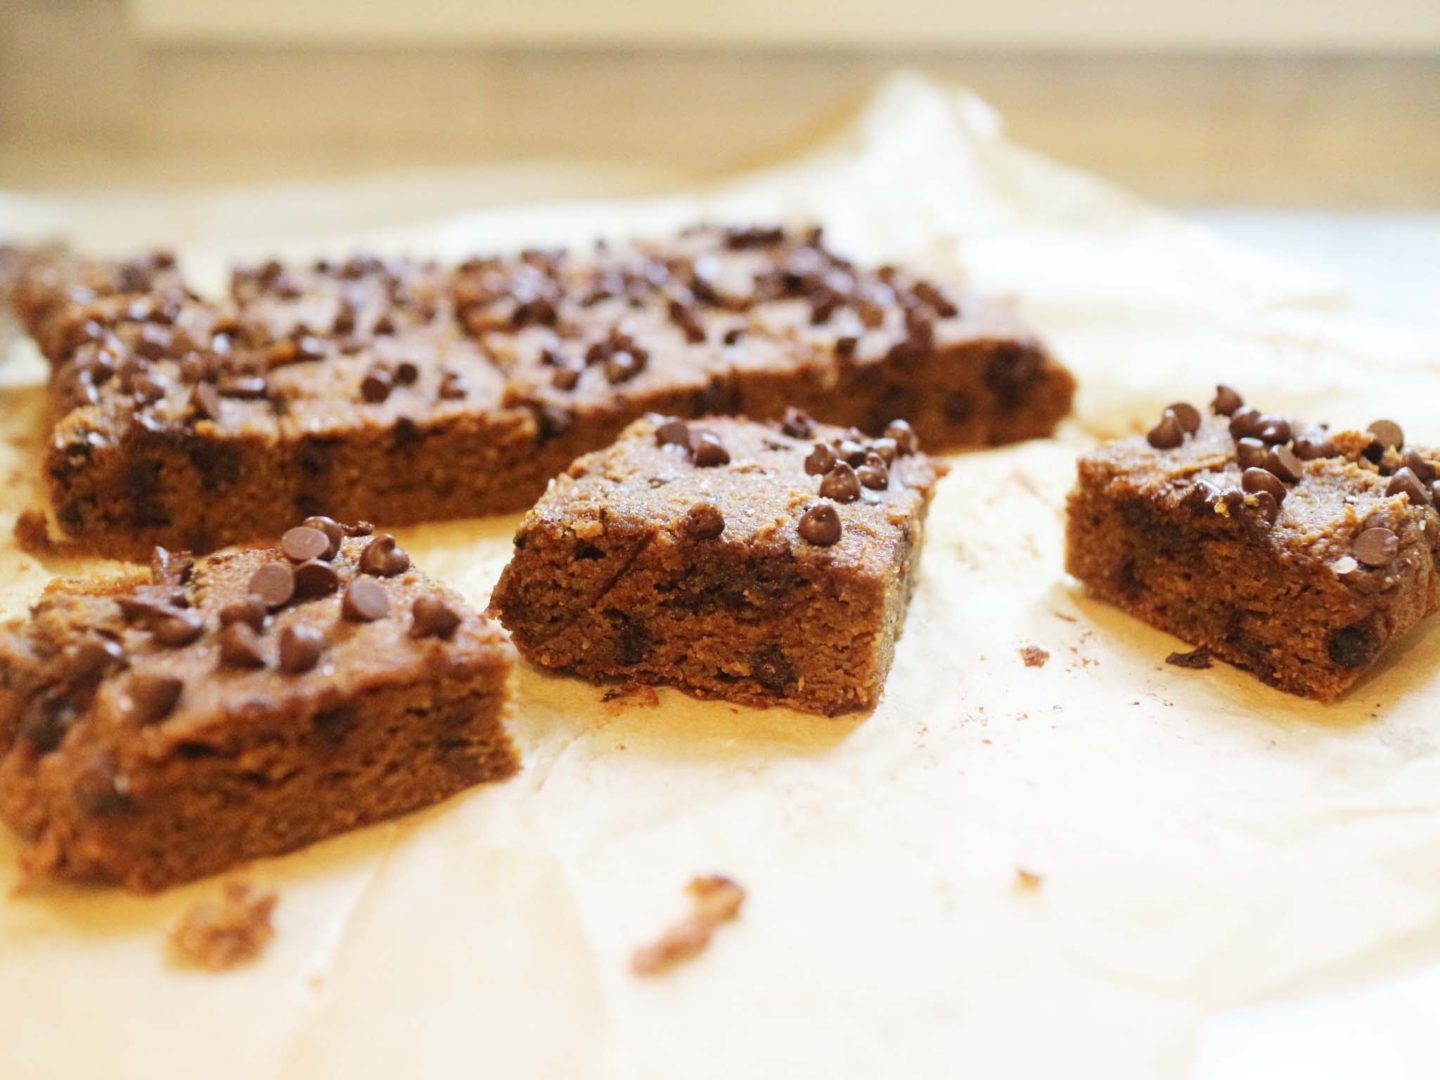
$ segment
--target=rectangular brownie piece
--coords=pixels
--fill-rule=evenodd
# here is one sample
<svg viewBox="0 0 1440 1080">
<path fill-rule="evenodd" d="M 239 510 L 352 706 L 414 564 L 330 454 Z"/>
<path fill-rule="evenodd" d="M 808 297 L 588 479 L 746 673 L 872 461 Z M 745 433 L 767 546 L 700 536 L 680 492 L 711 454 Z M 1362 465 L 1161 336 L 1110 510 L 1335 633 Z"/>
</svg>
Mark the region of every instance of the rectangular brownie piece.
<svg viewBox="0 0 1440 1080">
<path fill-rule="evenodd" d="M 501 629 L 414 569 L 392 538 L 316 518 L 286 533 L 279 548 L 251 549 L 195 561 L 159 554 L 148 579 L 55 583 L 30 613 L 0 630 L 0 814 L 25 840 L 24 866 L 29 875 L 112 883 L 147 892 L 225 869 L 245 860 L 282 853 L 337 833 L 435 803 L 473 784 L 510 776 L 518 762 L 503 725 L 514 694 L 514 651 Z"/>
<path fill-rule="evenodd" d="M 1222 387 L 1208 417 L 1186 404 L 1171 406 L 1150 434 L 1110 442 L 1080 457 L 1078 482 L 1068 504 L 1067 569 L 1093 594 L 1291 693 L 1329 701 L 1342 695 L 1398 640 L 1440 606 L 1440 517 L 1435 510 L 1437 451 L 1406 447 L 1398 425 L 1380 420 L 1364 432 L 1339 431 L 1245 408 L 1235 391 Z"/>
<path fill-rule="evenodd" d="M 493 593 L 491 606 L 527 660 L 589 679 L 670 684 L 697 696 L 764 706 L 778 704 L 829 715 L 874 707 L 880 696 L 914 583 L 926 512 L 941 467 L 917 451 L 914 433 L 901 422 L 879 439 L 823 425 L 793 410 L 786 420 L 765 424 L 724 417 L 692 422 L 650 416 L 631 425 L 612 447 L 584 456 L 557 478 L 519 527 L 512 558 Z"/>
</svg>

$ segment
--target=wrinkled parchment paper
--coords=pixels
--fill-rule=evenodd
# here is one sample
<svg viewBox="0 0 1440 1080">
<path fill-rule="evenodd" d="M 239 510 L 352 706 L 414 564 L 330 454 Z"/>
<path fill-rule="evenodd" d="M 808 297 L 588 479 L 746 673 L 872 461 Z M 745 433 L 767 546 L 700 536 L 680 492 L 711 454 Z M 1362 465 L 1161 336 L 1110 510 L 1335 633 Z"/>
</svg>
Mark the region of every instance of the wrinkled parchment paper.
<svg viewBox="0 0 1440 1080">
<path fill-rule="evenodd" d="M 697 194 L 640 203 L 562 204 L 427 221 L 422 208 L 332 198 L 312 217 L 315 191 L 76 202 L 0 201 L 0 228 L 23 234 L 80 224 L 92 249 L 169 240 L 213 284 L 226 260 L 275 252 L 298 257 L 368 245 L 438 255 L 666 228 L 696 219 L 821 219 L 838 247 L 862 259 L 897 258 L 1015 297 L 1082 382 L 1077 415 L 1057 440 L 956 457 L 935 504 L 920 584 L 882 706 L 869 718 L 833 720 L 694 702 L 674 693 L 604 702 L 601 689 L 526 669 L 514 731 L 526 761 L 522 775 L 418 815 L 251 867 L 246 876 L 279 892 L 276 940 L 257 965 L 220 976 L 175 969 L 163 949 L 165 927 L 214 881 L 148 898 L 56 887 L 0 900 L 0 1076 L 137 1078 L 650 1077 L 1182 1076 L 1190 1073 L 1203 1021 L 1224 1009 L 1411 972 L 1440 958 L 1440 632 L 1417 635 L 1341 704 L 1324 708 L 1279 694 L 1226 667 L 1190 672 L 1163 663 L 1178 642 L 1082 597 L 1061 572 L 1062 504 L 1077 451 L 1098 435 L 1134 429 L 1175 398 L 1206 402 L 1219 379 L 1267 408 L 1355 423 L 1393 415 L 1416 441 L 1440 442 L 1440 340 L 1356 317 L 1330 278 L 1240 251 L 1117 190 L 1009 144 L 982 103 L 899 77 L 837 138 L 795 162 Z M 21 351 L 3 369 L 3 606 L 17 612 L 65 562 L 16 553 L 8 525 L 34 491 L 39 364 Z M 699 960 L 662 979 L 633 977 L 628 955 L 685 910 L 684 882 L 703 872 L 727 873 L 750 890 L 744 912 Z M 514 517 L 399 530 L 418 563 L 482 604 L 508 553 Z M 13 840 L 0 838 L 0 890 L 13 883 Z M 1050 651 L 1045 667 L 1025 667 L 1017 650 L 1031 644 Z M 1039 888 L 1019 888 L 1018 869 L 1040 876 Z"/>
</svg>

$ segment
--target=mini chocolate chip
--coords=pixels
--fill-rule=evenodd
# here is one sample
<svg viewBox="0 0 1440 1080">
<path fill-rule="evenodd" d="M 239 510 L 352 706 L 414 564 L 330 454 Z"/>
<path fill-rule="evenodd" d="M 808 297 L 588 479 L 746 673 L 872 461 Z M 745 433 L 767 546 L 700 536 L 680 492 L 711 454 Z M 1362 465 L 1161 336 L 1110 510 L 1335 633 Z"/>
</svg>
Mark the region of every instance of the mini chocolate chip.
<svg viewBox="0 0 1440 1080">
<path fill-rule="evenodd" d="M 394 382 L 396 386 L 407 386 L 412 385 L 419 379 L 419 368 L 413 361 L 403 360 L 396 365 L 394 372 Z"/>
<path fill-rule="evenodd" d="M 836 456 L 853 466 L 863 465 L 868 452 L 864 445 L 855 438 L 848 437 L 841 440 L 836 447 Z"/>
<path fill-rule="evenodd" d="M 373 622 L 387 615 L 389 611 L 389 598 L 385 588 L 371 577 L 357 577 L 350 584 L 345 591 L 342 601 L 342 616 L 346 619 L 359 622 Z"/>
<path fill-rule="evenodd" d="M 167 675 L 136 673 L 128 681 L 127 692 L 131 705 L 131 716 L 138 724 L 147 725 L 161 721 L 174 710 L 183 692 L 184 684 L 179 678 Z"/>
<path fill-rule="evenodd" d="M 810 544 L 823 547 L 833 545 L 841 539 L 842 527 L 839 515 L 834 505 L 824 501 L 813 506 L 802 515 L 798 525 L 798 534 Z"/>
<path fill-rule="evenodd" d="M 806 458 L 804 464 L 805 472 L 809 475 L 824 475 L 830 472 L 835 466 L 837 459 L 835 453 L 828 445 L 821 443 L 816 443 L 813 449 Z"/>
<path fill-rule="evenodd" d="M 813 432 L 813 419 L 802 410 L 791 406 L 786 408 L 781 425 L 783 433 L 794 438 L 809 438 Z"/>
<path fill-rule="evenodd" d="M 164 646 L 179 647 L 189 644 L 199 638 L 204 631 L 205 620 L 197 611 L 184 609 L 177 609 L 151 619 L 149 626 L 153 639 Z"/>
<path fill-rule="evenodd" d="M 1300 478 L 1303 471 L 1302 463 L 1295 453 L 1287 447 L 1281 445 L 1270 449 L 1266 455 L 1263 467 L 1285 483 L 1296 483 Z"/>
<path fill-rule="evenodd" d="M 691 433 L 687 424 L 683 420 L 674 419 L 664 422 L 656 428 L 654 435 L 657 446 L 676 445 L 687 451 L 691 449 Z"/>
<path fill-rule="evenodd" d="M 1388 497 L 1403 493 L 1416 506 L 1425 506 L 1429 504 L 1429 493 L 1424 485 L 1412 469 L 1406 466 L 1397 470 L 1390 480 L 1385 493 Z"/>
<path fill-rule="evenodd" d="M 626 349 L 616 349 L 604 360 L 604 368 L 607 379 L 613 384 L 625 382 L 637 376 L 644 368 L 644 362 L 640 359 L 641 355 Z"/>
<path fill-rule="evenodd" d="M 129 786 L 112 751 L 95 752 L 86 762 L 76 777 L 73 790 L 76 800 L 87 813 L 99 817 L 112 816 L 132 810 L 135 804 L 129 793 Z"/>
<path fill-rule="evenodd" d="M 370 403 L 382 403 L 388 399 L 394 386 L 394 379 L 388 368 L 377 363 L 369 369 L 363 378 L 360 387 L 363 400 Z"/>
<path fill-rule="evenodd" d="M 1289 421 L 1283 418 L 1266 414 L 1260 417 L 1258 423 L 1258 429 L 1255 433 L 1258 438 L 1267 443 L 1274 444 L 1288 442 L 1292 436 L 1292 429 Z"/>
<path fill-rule="evenodd" d="M 1216 395 L 1211 407 L 1216 415 L 1231 416 L 1244 405 L 1242 397 L 1232 388 L 1223 384 L 1216 386 Z"/>
<path fill-rule="evenodd" d="M 163 547 L 158 545 L 152 549 L 150 562 L 151 576 L 153 582 L 158 585 L 178 585 L 189 581 L 193 573 L 194 559 L 187 553 L 173 554 Z"/>
<path fill-rule="evenodd" d="M 1390 529 L 1382 527 L 1367 528 L 1357 536 L 1352 545 L 1352 553 L 1359 562 L 1370 567 L 1382 567 L 1388 565 L 1398 555 L 1399 543 L 1398 536 Z"/>
<path fill-rule="evenodd" d="M 1229 426 L 1229 433 L 1235 438 L 1259 436 L 1261 415 L 1258 410 L 1247 406 L 1242 406 L 1231 415 Z"/>
<path fill-rule="evenodd" d="M 258 597 L 271 611 L 284 606 L 293 598 L 295 591 L 295 581 L 293 571 L 288 563 L 275 561 L 265 563 L 256 570 L 250 579 L 247 588 L 248 593 Z"/>
<path fill-rule="evenodd" d="M 97 678 L 105 672 L 125 665 L 127 661 L 123 648 L 117 641 L 98 636 L 81 641 L 74 649 L 68 660 L 69 677 L 82 682 Z"/>
<path fill-rule="evenodd" d="M 1173 449 L 1180 446 L 1184 440 L 1185 434 L 1183 427 L 1173 412 L 1167 409 L 1164 413 L 1160 422 L 1147 433 L 1147 441 L 1153 448 L 1163 450 Z"/>
<path fill-rule="evenodd" d="M 315 515 L 305 519 L 302 525 L 308 528 L 315 529 L 325 534 L 328 542 L 328 547 L 325 553 L 316 557 L 331 559 L 338 553 L 344 534 L 342 526 L 331 518 L 321 515 Z"/>
<path fill-rule="evenodd" d="M 232 602 L 221 609 L 219 619 L 222 626 L 238 623 L 246 625 L 257 631 L 263 628 L 267 612 L 267 604 L 260 596 L 248 595 L 243 599 Z"/>
<path fill-rule="evenodd" d="M 744 336 L 746 331 L 743 327 L 731 327 L 725 331 L 722 337 L 723 344 L 727 346 L 733 346 L 739 343 Z"/>
<path fill-rule="evenodd" d="M 1399 425 L 1389 420 L 1382 419 L 1374 422 L 1368 426 L 1367 431 L 1375 437 L 1384 448 L 1400 450 L 1404 445 L 1404 436 L 1403 431 Z"/>
<path fill-rule="evenodd" d="M 295 594 L 297 598 L 305 599 L 326 595 L 336 590 L 340 583 L 339 574 L 330 563 L 317 559 L 312 559 L 296 566 L 294 570 Z"/>
<path fill-rule="evenodd" d="M 1337 450 L 1331 438 L 1323 432 L 1312 432 L 1295 438 L 1293 445 L 1294 452 L 1299 459 L 1303 461 L 1315 460 L 1334 456 Z"/>
<path fill-rule="evenodd" d="M 411 636 L 418 638 L 429 637 L 449 638 L 462 621 L 461 615 L 440 598 L 433 596 L 420 596 L 412 603 L 412 619 Z"/>
<path fill-rule="evenodd" d="M 1241 486 L 1244 491 L 1251 494 L 1267 492 L 1279 503 L 1283 503 L 1287 493 L 1285 485 L 1270 471 L 1257 467 L 1244 469 L 1241 479 Z"/>
<path fill-rule="evenodd" d="M 1406 451 L 1403 458 L 1404 466 L 1409 468 L 1423 484 L 1428 484 L 1436 479 L 1436 469 L 1418 451 L 1412 448 Z"/>
<path fill-rule="evenodd" d="M 448 369 L 442 375 L 438 390 L 438 396 L 445 400 L 456 400 L 466 397 L 468 390 L 463 376 L 458 370 Z"/>
<path fill-rule="evenodd" d="M 394 576 L 403 572 L 410 567 L 409 555 L 398 545 L 392 534 L 380 534 L 365 547 L 359 558 L 359 569 L 363 573 L 384 577 Z"/>
<path fill-rule="evenodd" d="M 1198 430 L 1201 424 L 1201 415 L 1195 407 L 1187 403 L 1179 402 L 1169 406 L 1167 410 L 1174 414 L 1182 429 L 1188 434 L 1192 434 Z"/>
<path fill-rule="evenodd" d="M 867 463 L 856 470 L 856 475 L 860 483 L 866 488 L 873 490 L 884 490 L 888 488 L 889 474 L 883 463 Z"/>
<path fill-rule="evenodd" d="M 820 496 L 842 503 L 854 502 L 860 498 L 861 490 L 861 482 L 855 469 L 847 462 L 836 463 L 821 481 L 819 492 Z"/>
<path fill-rule="evenodd" d="M 357 537 L 370 535 L 374 532 L 374 528 L 373 524 L 367 521 L 361 521 L 351 524 L 340 524 L 340 528 L 346 537 Z"/>
<path fill-rule="evenodd" d="M 224 665 L 242 668 L 261 668 L 267 665 L 256 630 L 246 622 L 236 621 L 223 627 L 217 636 L 220 662 Z"/>
<path fill-rule="evenodd" d="M 324 634 L 312 627 L 293 625 L 284 628 L 280 634 L 278 653 L 278 665 L 282 671 L 294 674 L 303 673 L 316 667 L 325 646 Z"/>
<path fill-rule="evenodd" d="M 1237 440 L 1237 460 L 1242 468 L 1264 467 L 1268 452 L 1267 445 L 1258 439 L 1251 437 L 1245 437 Z"/>
<path fill-rule="evenodd" d="M 1273 525 L 1279 517 L 1280 503 L 1269 490 L 1256 491 L 1252 496 L 1254 505 L 1269 524 Z"/>
<path fill-rule="evenodd" d="M 556 368 L 551 377 L 552 385 L 557 389 L 564 391 L 573 390 L 579 383 L 584 368 L 578 364 L 568 364 Z"/>
<path fill-rule="evenodd" d="M 198 382 L 192 389 L 189 400 L 192 416 L 198 420 L 219 421 L 221 414 L 222 405 L 220 393 L 215 385 L 208 382 Z"/>
<path fill-rule="evenodd" d="M 732 458 L 718 436 L 710 432 L 700 432 L 695 437 L 693 445 L 693 461 L 697 467 L 714 467 L 728 464 Z"/>
<path fill-rule="evenodd" d="M 305 525 L 288 529 L 281 538 L 280 547 L 285 556 L 293 562 L 300 563 L 319 558 L 328 557 L 331 551 L 331 539 L 324 531 Z"/>
<path fill-rule="evenodd" d="M 878 457 L 888 467 L 893 463 L 898 454 L 898 447 L 893 439 L 883 437 L 871 441 L 871 452 Z"/>
<path fill-rule="evenodd" d="M 884 432 L 886 438 L 893 440 L 900 455 L 910 455 L 919 451 L 919 438 L 909 423 L 902 419 L 897 419 L 888 424 Z"/>
<path fill-rule="evenodd" d="M 726 524 L 722 512 L 711 503 L 696 503 L 687 513 L 684 525 L 685 535 L 694 540 L 707 540 L 716 538 L 722 534 Z"/>
</svg>

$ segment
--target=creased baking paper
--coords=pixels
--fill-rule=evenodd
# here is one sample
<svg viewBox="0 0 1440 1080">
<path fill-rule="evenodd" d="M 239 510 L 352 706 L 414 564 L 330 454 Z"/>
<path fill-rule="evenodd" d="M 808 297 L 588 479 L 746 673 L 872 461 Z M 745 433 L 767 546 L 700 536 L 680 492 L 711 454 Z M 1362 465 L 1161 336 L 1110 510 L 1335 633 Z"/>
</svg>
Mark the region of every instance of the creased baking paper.
<svg viewBox="0 0 1440 1080">
<path fill-rule="evenodd" d="M 1287 697 L 1225 667 L 1190 672 L 1163 663 L 1178 642 L 1080 596 L 1061 573 L 1062 505 L 1077 451 L 1098 435 L 1132 430 L 1177 398 L 1203 403 L 1224 380 L 1267 409 L 1358 423 L 1391 415 L 1418 441 L 1440 442 L 1440 342 L 1434 334 L 1362 321 L 1331 278 L 1238 250 L 1109 186 L 1009 144 L 983 103 L 899 77 L 837 138 L 790 164 L 709 190 L 665 199 L 514 208 L 437 221 L 407 206 L 387 206 L 385 229 L 368 228 L 365 199 L 348 221 L 331 199 L 321 228 L 305 208 L 324 192 L 222 193 L 92 206 L 4 197 L 0 228 L 19 235 L 82 221 L 93 249 L 168 240 L 211 285 L 230 258 L 348 251 L 360 245 L 439 256 L 669 228 L 694 220 L 819 219 L 837 247 L 861 259 L 900 259 L 1015 298 L 1081 380 L 1077 415 L 1056 440 L 958 457 L 936 500 L 920 584 L 882 706 L 869 718 L 832 720 L 695 702 L 671 692 L 605 702 L 600 689 L 527 669 L 514 730 L 526 760 L 523 774 L 430 811 L 249 868 L 247 877 L 280 892 L 276 939 L 257 965 L 218 977 L 173 968 L 163 948 L 165 926 L 214 881 L 147 898 L 56 887 L 0 901 L 0 1077 L 112 1076 L 116 1078 L 647 1077 L 1186 1076 L 1204 1020 L 1224 1009 L 1412 971 L 1440 957 L 1440 633 L 1418 634 L 1341 704 L 1325 708 Z M 18 612 L 66 562 L 17 553 L 7 527 L 35 490 L 39 363 L 19 350 L 4 370 L 4 606 Z M 706 872 L 726 873 L 749 890 L 744 912 L 699 960 L 662 979 L 633 977 L 628 955 L 685 910 L 684 883 Z M 482 604 L 507 555 L 515 518 L 397 530 L 418 563 Z M 0 839 L 0 888 L 13 883 L 13 840 Z M 1042 668 L 1021 662 L 1027 644 L 1050 652 Z"/>
</svg>

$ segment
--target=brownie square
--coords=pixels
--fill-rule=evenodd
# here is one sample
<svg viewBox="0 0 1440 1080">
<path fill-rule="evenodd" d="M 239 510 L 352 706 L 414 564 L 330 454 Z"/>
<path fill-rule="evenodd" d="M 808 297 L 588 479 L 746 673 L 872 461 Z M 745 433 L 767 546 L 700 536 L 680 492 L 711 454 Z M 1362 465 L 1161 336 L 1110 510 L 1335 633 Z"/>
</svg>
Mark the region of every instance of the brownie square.
<svg viewBox="0 0 1440 1080">
<path fill-rule="evenodd" d="M 285 852 L 334 834 L 437 802 L 471 785 L 511 775 L 518 763 L 503 724 L 513 699 L 514 653 L 502 630 L 413 568 L 392 539 L 316 518 L 286 534 L 280 548 L 252 549 L 196 561 L 160 554 L 148 579 L 53 584 L 29 615 L 0 629 L 0 814 L 25 840 L 28 875 L 112 883 L 147 892 L 225 869 L 247 859 Z"/>
<path fill-rule="evenodd" d="M 1436 450 L 1407 447 L 1398 425 L 1379 420 L 1366 431 L 1337 431 L 1244 407 L 1235 391 L 1222 387 L 1208 417 L 1187 404 L 1172 406 L 1148 435 L 1116 440 L 1083 455 L 1068 506 L 1067 569 L 1093 594 L 1291 693 L 1328 701 L 1343 695 L 1392 645 L 1440 606 L 1440 517 L 1435 510 Z"/>
<path fill-rule="evenodd" d="M 692 422 L 651 416 L 631 424 L 612 446 L 580 458 L 555 480 L 518 529 L 513 556 L 493 593 L 491 606 L 527 660 L 589 679 L 669 684 L 695 695 L 761 706 L 781 704 L 827 715 L 872 708 L 879 699 L 913 587 L 926 513 L 941 467 L 917 451 L 913 431 L 898 423 L 881 439 L 814 422 L 794 410 L 785 421 L 766 423 L 715 417 Z"/>
</svg>

